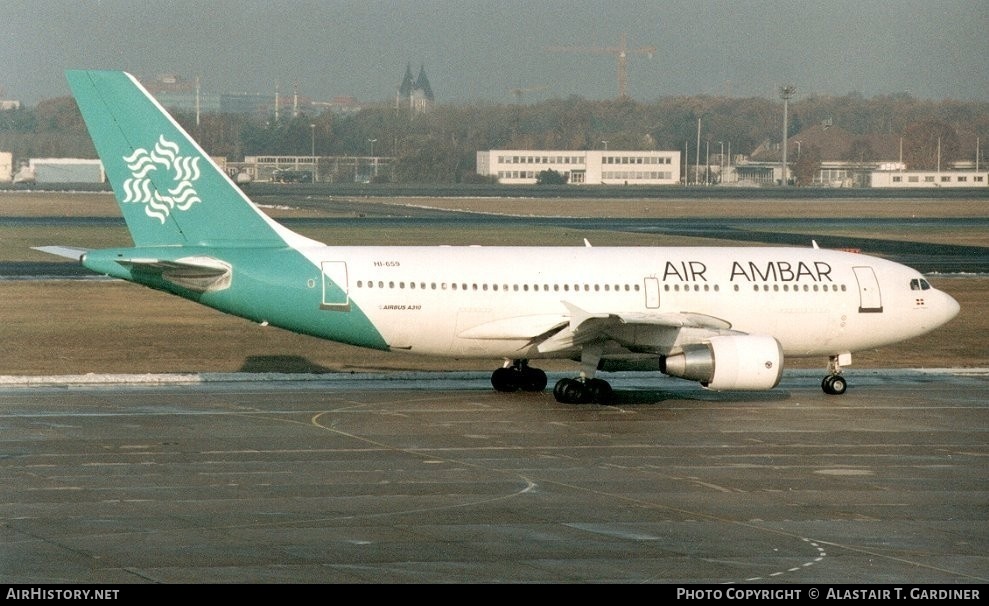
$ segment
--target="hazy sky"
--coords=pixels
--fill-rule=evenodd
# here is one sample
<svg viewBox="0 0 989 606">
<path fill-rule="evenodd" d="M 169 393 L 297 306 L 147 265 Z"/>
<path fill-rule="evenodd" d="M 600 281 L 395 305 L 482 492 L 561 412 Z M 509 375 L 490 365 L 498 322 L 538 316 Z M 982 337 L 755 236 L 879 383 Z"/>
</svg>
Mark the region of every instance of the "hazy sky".
<svg viewBox="0 0 989 606">
<path fill-rule="evenodd" d="M 368 101 L 392 99 L 408 64 L 424 65 L 438 102 L 477 100 L 513 103 L 512 88 L 536 89 L 522 97 L 526 102 L 575 95 L 598 100 L 617 96 L 617 61 L 613 55 L 588 52 L 550 52 L 547 47 L 615 48 L 625 32 L 629 50 L 656 47 L 654 57 L 631 53 L 628 59 L 628 93 L 640 102 L 667 96 L 701 94 L 776 97 L 780 84 L 794 84 L 799 95 L 861 93 L 867 97 L 903 92 L 925 99 L 989 100 L 989 0 L 484 0 L 1 0 L 0 5 L 0 98 L 18 99 L 32 106 L 37 100 L 69 94 L 63 72 L 69 68 L 124 69 L 144 78 L 171 72 L 191 79 L 200 75 L 204 92 L 273 93 L 277 82 L 285 93 L 297 82 L 301 94 L 320 99 L 346 94 Z"/>
</svg>

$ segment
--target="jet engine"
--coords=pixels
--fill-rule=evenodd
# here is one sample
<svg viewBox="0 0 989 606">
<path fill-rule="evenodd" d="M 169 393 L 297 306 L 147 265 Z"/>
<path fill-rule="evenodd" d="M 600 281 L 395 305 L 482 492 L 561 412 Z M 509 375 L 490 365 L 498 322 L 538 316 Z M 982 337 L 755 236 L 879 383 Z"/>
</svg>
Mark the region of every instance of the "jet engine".
<svg viewBox="0 0 989 606">
<path fill-rule="evenodd" d="M 770 390 L 778 385 L 782 375 L 784 357 L 782 347 L 774 337 L 761 335 L 733 335 L 729 336 L 715 336 L 702 343 L 684 345 L 680 352 L 668 356 L 660 362 L 660 370 L 668 375 L 700 382 L 706 388 L 714 390 Z"/>
</svg>

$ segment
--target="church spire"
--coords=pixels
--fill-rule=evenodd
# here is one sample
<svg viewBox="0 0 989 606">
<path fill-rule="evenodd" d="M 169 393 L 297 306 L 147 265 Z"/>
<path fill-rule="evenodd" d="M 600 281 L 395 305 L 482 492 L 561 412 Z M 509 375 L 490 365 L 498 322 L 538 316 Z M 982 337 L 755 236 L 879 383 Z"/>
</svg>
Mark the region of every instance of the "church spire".
<svg viewBox="0 0 989 606">
<path fill-rule="evenodd" d="M 433 93 L 424 69 L 424 65 L 421 65 L 419 73 L 414 86 L 417 91 L 422 91 L 422 96 L 430 102 L 434 102 L 435 101 Z"/>
</svg>

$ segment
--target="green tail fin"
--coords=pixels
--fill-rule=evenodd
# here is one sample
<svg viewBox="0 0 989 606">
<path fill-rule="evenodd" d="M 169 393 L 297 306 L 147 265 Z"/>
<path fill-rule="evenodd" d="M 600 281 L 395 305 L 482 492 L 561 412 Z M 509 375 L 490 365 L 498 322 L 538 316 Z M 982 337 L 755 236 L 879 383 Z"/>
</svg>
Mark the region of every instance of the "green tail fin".
<svg viewBox="0 0 989 606">
<path fill-rule="evenodd" d="M 132 75 L 123 72 L 101 71 L 68 71 L 67 77 L 136 246 L 183 245 L 227 245 L 280 246 L 297 236 L 262 213 Z"/>
</svg>

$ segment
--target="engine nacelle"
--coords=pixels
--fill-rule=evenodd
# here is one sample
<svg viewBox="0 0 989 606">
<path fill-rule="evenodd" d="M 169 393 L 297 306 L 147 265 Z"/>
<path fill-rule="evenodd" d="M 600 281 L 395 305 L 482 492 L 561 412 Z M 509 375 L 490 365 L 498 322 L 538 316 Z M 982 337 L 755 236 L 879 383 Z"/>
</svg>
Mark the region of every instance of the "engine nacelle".
<svg viewBox="0 0 989 606">
<path fill-rule="evenodd" d="M 783 349 L 774 337 L 762 335 L 737 335 L 733 336 L 716 336 L 703 343 L 684 345 L 681 352 L 666 357 L 660 368 L 662 372 L 671 376 L 697 381 L 707 388 L 714 390 L 767 390 L 776 387 L 781 380 L 783 367 Z"/>
</svg>

